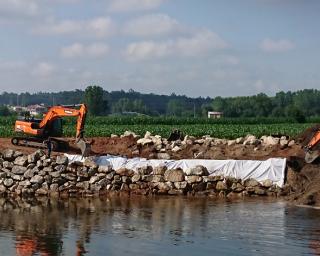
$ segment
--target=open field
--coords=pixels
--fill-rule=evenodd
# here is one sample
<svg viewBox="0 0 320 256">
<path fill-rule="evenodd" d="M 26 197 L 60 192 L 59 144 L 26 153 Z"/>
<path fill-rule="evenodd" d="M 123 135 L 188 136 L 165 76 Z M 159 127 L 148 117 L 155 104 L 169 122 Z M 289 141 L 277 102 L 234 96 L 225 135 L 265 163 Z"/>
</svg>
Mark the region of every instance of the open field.
<svg viewBox="0 0 320 256">
<path fill-rule="evenodd" d="M 168 137 L 171 131 L 176 128 L 180 130 L 185 134 L 199 137 L 205 135 L 209 135 L 216 138 L 226 138 L 231 139 L 252 134 L 258 137 L 265 135 L 287 135 L 293 137 L 297 135 L 309 127 L 313 126 L 317 120 L 308 120 L 308 123 L 297 123 L 289 119 L 274 119 L 262 118 L 258 119 L 254 118 L 224 119 L 214 120 L 210 119 L 176 118 L 166 117 L 160 118 L 138 117 L 95 117 L 87 119 L 85 131 L 87 137 L 105 137 L 114 134 L 122 134 L 128 130 L 132 131 L 142 136 L 144 135 L 146 131 L 166 137 Z M 2 117 L 0 120 L 0 137 L 10 137 L 14 135 L 13 127 L 15 118 L 11 117 L 7 118 Z M 71 138 L 75 133 L 75 119 L 66 119 L 64 122 L 64 135 Z"/>
</svg>

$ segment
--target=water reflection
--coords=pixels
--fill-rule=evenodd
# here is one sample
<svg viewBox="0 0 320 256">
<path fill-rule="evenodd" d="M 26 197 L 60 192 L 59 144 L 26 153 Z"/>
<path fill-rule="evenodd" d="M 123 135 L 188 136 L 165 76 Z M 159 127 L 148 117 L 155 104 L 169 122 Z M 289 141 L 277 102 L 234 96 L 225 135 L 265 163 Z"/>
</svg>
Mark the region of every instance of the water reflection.
<svg viewBox="0 0 320 256">
<path fill-rule="evenodd" d="M 192 255 L 226 254 L 231 255 L 253 255 L 260 253 L 266 255 L 315 254 L 319 254 L 320 222 L 319 211 L 304 208 L 288 207 L 282 202 L 257 201 L 221 202 L 214 201 L 208 198 L 150 197 L 107 197 L 109 198 L 77 199 L 0 199 L 0 244 L 1 252 L 5 251 L 9 255 L 122 255 L 126 254 L 155 255 L 177 254 Z"/>
</svg>

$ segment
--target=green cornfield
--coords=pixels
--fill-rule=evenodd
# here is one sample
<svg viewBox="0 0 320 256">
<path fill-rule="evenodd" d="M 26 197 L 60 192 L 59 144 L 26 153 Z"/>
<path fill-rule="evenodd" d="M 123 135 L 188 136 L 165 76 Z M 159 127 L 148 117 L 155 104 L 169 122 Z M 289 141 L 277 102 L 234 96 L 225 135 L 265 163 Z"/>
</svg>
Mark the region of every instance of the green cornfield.
<svg viewBox="0 0 320 256">
<path fill-rule="evenodd" d="M 85 136 L 90 137 L 104 137 L 113 134 L 122 134 L 128 130 L 140 135 L 144 135 L 146 131 L 166 137 L 168 137 L 173 129 L 179 129 L 185 134 L 191 135 L 199 137 L 205 135 L 209 135 L 218 138 L 226 138 L 231 139 L 244 136 L 248 134 L 252 134 L 259 137 L 263 135 L 287 135 L 293 137 L 304 131 L 305 129 L 314 125 L 319 120 L 310 120 L 306 123 L 297 123 L 290 119 L 251 118 L 242 118 L 230 119 L 226 118 L 220 119 L 203 119 L 185 118 L 163 117 L 127 117 L 91 117 L 87 118 L 85 129 Z M 0 117 L 0 137 L 9 137 L 14 136 L 13 126 L 14 126 L 15 117 Z M 76 120 L 68 118 L 64 120 L 64 136 L 71 137 L 75 135 L 75 128 Z"/>
</svg>

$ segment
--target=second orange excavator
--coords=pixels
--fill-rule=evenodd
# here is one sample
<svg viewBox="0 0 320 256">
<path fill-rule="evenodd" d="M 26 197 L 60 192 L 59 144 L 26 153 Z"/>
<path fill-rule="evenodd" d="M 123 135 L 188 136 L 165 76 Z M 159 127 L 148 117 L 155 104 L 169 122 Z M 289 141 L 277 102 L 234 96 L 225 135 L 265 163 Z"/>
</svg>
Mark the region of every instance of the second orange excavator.
<svg viewBox="0 0 320 256">
<path fill-rule="evenodd" d="M 320 150 L 315 148 L 319 145 L 320 141 L 320 130 L 318 127 L 318 130 L 314 132 L 314 133 L 311 139 L 305 148 L 306 151 L 305 156 L 305 160 L 307 163 L 311 163 L 315 160 L 320 156 Z"/>
<path fill-rule="evenodd" d="M 81 150 L 82 156 L 87 156 L 90 152 L 91 146 L 84 138 L 84 128 L 87 111 L 87 106 L 83 103 L 78 105 L 64 106 L 55 106 L 51 107 L 42 119 L 37 119 L 26 117 L 16 120 L 15 125 L 15 132 L 22 134 L 11 139 L 12 144 L 22 146 L 29 146 L 43 148 L 44 146 L 43 142 L 50 137 L 52 145 L 52 150 L 56 151 L 68 148 L 69 144 L 65 141 L 58 138 L 62 136 L 62 117 L 77 117 L 76 132 L 76 138 L 75 142 L 78 148 Z"/>
</svg>

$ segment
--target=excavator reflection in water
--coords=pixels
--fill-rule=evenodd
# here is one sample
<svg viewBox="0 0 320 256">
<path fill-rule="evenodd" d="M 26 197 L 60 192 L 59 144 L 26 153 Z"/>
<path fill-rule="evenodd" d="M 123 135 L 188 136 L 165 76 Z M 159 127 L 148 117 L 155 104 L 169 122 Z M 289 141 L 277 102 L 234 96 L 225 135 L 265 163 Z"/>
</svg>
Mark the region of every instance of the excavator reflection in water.
<svg viewBox="0 0 320 256">
<path fill-rule="evenodd" d="M 75 142 L 78 148 L 81 150 L 82 156 L 87 156 L 90 152 L 91 146 L 84 138 L 84 127 L 86 118 L 87 110 L 87 106 L 84 104 L 78 104 L 80 105 L 62 106 L 55 106 L 51 107 L 45 115 L 43 119 L 24 118 L 19 120 L 16 120 L 15 125 L 15 132 L 21 133 L 21 136 L 16 136 L 11 139 L 12 144 L 22 146 L 28 146 L 40 148 L 43 148 L 44 146 L 43 142 L 49 138 L 51 138 L 52 148 L 53 151 L 66 150 L 69 146 L 68 142 L 67 142 L 58 138 L 62 136 L 62 117 L 77 117 L 76 132 L 76 138 Z M 77 106 L 80 109 L 76 109 Z"/>
</svg>

